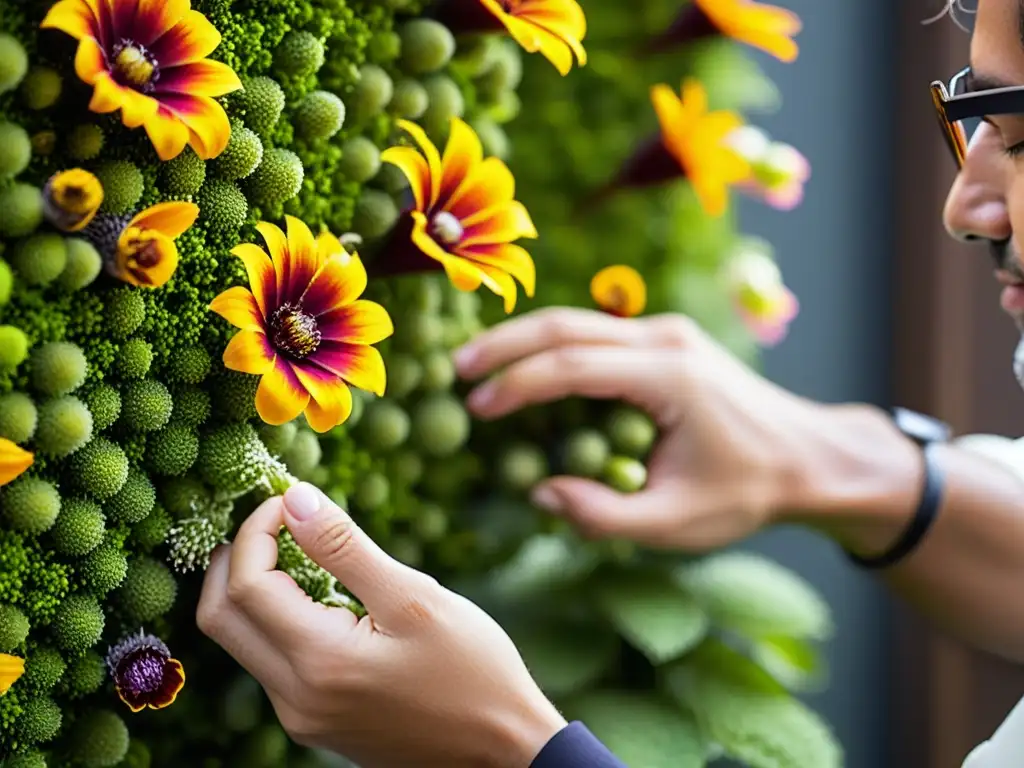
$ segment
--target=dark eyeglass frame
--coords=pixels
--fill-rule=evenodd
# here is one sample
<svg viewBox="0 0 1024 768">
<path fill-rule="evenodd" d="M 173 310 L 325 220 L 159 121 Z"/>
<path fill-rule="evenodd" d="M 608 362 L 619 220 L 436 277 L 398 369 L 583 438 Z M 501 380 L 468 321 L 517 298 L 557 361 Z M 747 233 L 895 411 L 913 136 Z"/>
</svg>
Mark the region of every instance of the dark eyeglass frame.
<svg viewBox="0 0 1024 768">
<path fill-rule="evenodd" d="M 992 115 L 1024 114 L 1024 85 L 976 91 L 950 96 L 950 92 L 955 93 L 961 80 L 969 75 L 971 68 L 967 67 L 957 73 L 946 83 L 939 81 L 932 82 L 930 88 L 932 99 L 943 135 L 959 169 L 964 165 L 967 148 L 967 137 L 961 122 L 966 119 L 981 118 Z"/>
</svg>

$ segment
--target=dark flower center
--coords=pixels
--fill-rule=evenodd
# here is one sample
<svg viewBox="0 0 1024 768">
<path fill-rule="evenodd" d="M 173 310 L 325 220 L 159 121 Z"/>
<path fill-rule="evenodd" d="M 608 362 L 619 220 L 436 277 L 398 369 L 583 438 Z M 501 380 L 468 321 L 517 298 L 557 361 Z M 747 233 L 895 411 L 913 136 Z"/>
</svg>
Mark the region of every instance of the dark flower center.
<svg viewBox="0 0 1024 768">
<path fill-rule="evenodd" d="M 159 75 L 157 60 L 148 52 L 146 48 L 130 40 L 123 40 L 114 46 L 111 58 L 113 65 L 114 72 L 123 83 L 145 91 L 151 90 Z"/>
<path fill-rule="evenodd" d="M 151 693 L 160 689 L 164 681 L 166 659 L 156 651 L 147 649 L 131 654 L 119 665 L 115 676 L 117 685 L 126 691 L 135 694 Z"/>
<path fill-rule="evenodd" d="M 317 350 L 321 341 L 321 334 L 314 317 L 302 311 L 300 307 L 290 304 L 284 304 L 272 314 L 269 324 L 271 333 L 271 342 L 276 349 L 295 359 L 304 359 Z"/>
<path fill-rule="evenodd" d="M 464 234 L 464 229 L 461 223 L 457 217 L 451 213 L 446 211 L 441 211 L 432 218 L 430 226 L 430 233 L 434 239 L 446 245 L 451 246 L 457 244 L 462 238 Z"/>
</svg>

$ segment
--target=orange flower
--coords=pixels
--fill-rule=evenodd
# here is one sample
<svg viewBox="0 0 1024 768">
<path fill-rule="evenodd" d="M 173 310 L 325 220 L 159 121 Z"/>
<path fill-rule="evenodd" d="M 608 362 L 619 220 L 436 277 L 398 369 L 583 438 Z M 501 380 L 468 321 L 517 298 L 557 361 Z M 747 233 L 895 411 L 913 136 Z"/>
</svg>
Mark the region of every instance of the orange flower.
<svg viewBox="0 0 1024 768">
<path fill-rule="evenodd" d="M 399 121 L 398 125 L 411 135 L 420 147 L 391 147 L 382 154 L 382 160 L 396 165 L 410 181 L 415 206 L 411 211 L 411 242 L 419 252 L 441 265 L 454 285 L 462 291 L 476 290 L 482 284 L 503 298 L 506 312 L 511 312 L 516 305 L 517 291 L 513 276 L 521 283 L 528 296 L 534 296 L 535 268 L 529 253 L 511 241 L 537 237 L 536 229 L 525 207 L 514 199 L 515 181 L 508 167 L 497 157 L 484 158 L 480 140 L 471 128 L 459 118 L 453 118 L 450 135 L 442 156 L 420 127 L 408 121 Z M 399 242 L 395 253 L 385 253 L 384 260 L 399 263 L 403 256 Z"/>
<path fill-rule="evenodd" d="M 792 38 L 801 31 L 802 23 L 798 15 L 786 9 L 749 0 L 690 0 L 667 31 L 647 48 L 652 52 L 665 50 L 709 36 L 725 36 L 760 49 L 784 62 L 792 62 L 798 57 L 799 48 Z"/>
<path fill-rule="evenodd" d="M 321 434 L 344 422 L 352 411 L 352 397 L 348 384 L 383 396 L 387 377 L 380 352 L 371 346 L 393 334 L 393 323 L 382 305 L 359 298 L 367 286 L 367 275 L 359 256 L 348 254 L 338 239 L 326 231 L 315 239 L 305 223 L 287 216 L 287 235 L 271 223 L 262 222 L 257 225 L 270 253 L 253 244 L 241 244 L 231 251 L 245 263 L 251 289 L 234 287 L 222 292 L 209 307 L 240 330 L 224 350 L 223 361 L 227 368 L 262 377 L 255 398 L 256 411 L 267 424 L 278 425 L 289 422 L 304 412 L 308 425 Z"/>
<path fill-rule="evenodd" d="M 600 270 L 592 279 L 590 286 L 591 296 L 600 308 L 610 314 L 620 317 L 633 317 L 642 313 L 646 305 L 646 285 L 641 275 L 634 268 L 624 265 L 613 265 Z"/>
<path fill-rule="evenodd" d="M 157 288 L 169 281 L 177 268 L 179 257 L 174 240 L 192 226 L 199 214 L 198 205 L 185 202 L 165 202 L 150 207 L 130 218 L 101 214 L 83 231 L 83 235 L 96 246 L 104 260 L 106 270 L 111 276 L 138 287 Z"/>
<path fill-rule="evenodd" d="M 202 159 L 212 159 L 225 150 L 231 131 L 225 111 L 214 99 L 241 88 L 240 78 L 226 65 L 206 58 L 220 44 L 221 36 L 204 15 L 191 9 L 190 0 L 61 0 L 50 9 L 40 26 L 61 30 L 79 41 L 75 62 L 75 70 L 81 80 L 94 88 L 89 108 L 98 114 L 119 111 L 125 128 L 144 127 L 161 161 L 175 158 L 189 144 Z"/>
<path fill-rule="evenodd" d="M 43 190 L 44 212 L 48 221 L 56 227 L 66 232 L 76 232 L 86 227 L 93 219 L 102 203 L 104 195 L 103 187 L 95 175 L 80 168 L 76 168 L 55 174 L 48 180 Z"/>
<path fill-rule="evenodd" d="M 23 658 L 4 653 L 0 653 L 0 696 L 4 695 L 24 673 L 25 669 L 25 662 Z"/>
<path fill-rule="evenodd" d="M 33 464 L 34 458 L 33 454 L 23 449 L 8 439 L 0 438 L 0 486 L 8 484 L 19 476 Z"/>
</svg>

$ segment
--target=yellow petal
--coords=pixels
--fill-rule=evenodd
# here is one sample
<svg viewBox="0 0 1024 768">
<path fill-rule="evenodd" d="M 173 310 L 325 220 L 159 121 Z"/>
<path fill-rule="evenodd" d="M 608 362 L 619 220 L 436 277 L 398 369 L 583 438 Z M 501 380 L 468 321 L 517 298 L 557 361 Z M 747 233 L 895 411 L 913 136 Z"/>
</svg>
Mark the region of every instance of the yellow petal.
<svg viewBox="0 0 1024 768">
<path fill-rule="evenodd" d="M 157 231 L 169 238 L 174 239 L 181 235 L 193 225 L 199 214 L 199 207 L 193 203 L 185 202 L 164 202 L 152 206 L 138 213 L 129 223 L 128 227 L 136 227 L 140 229 Z"/>
<path fill-rule="evenodd" d="M 87 84 L 92 85 L 101 74 L 107 71 L 106 61 L 102 49 L 96 40 L 90 37 L 84 37 L 78 45 L 75 58 L 75 70 L 78 77 Z"/>
<path fill-rule="evenodd" d="M 386 374 L 384 362 L 380 352 L 372 346 L 334 342 L 324 342 L 321 346 L 308 360 L 315 365 L 343 379 L 351 385 L 383 397 L 386 387 Z"/>
<path fill-rule="evenodd" d="M 537 238 L 537 232 L 529 215 L 524 206 L 519 201 L 513 201 L 503 207 L 490 210 L 487 218 L 464 228 L 464 234 L 459 246 L 465 248 L 478 245 L 511 242 L 520 238 Z"/>
<path fill-rule="evenodd" d="M 414 123 L 406 120 L 398 120 L 396 125 L 408 133 L 419 146 L 427 162 L 430 180 L 430 196 L 426 207 L 432 206 L 438 201 L 442 171 L 441 158 L 437 149 L 427 136 L 423 129 Z"/>
<path fill-rule="evenodd" d="M 421 153 L 411 147 L 398 146 L 389 148 L 381 154 L 381 161 L 395 165 L 406 177 L 409 182 L 417 209 L 425 210 L 430 203 L 431 193 L 431 178 L 427 161 Z"/>
<path fill-rule="evenodd" d="M 641 314 L 646 304 L 646 285 L 641 275 L 634 268 L 624 265 L 614 265 L 600 270 L 592 279 L 590 286 L 591 296 L 602 310 L 621 317 L 631 317 Z"/>
<path fill-rule="evenodd" d="M 0 485 L 6 485 L 19 476 L 31 466 L 34 460 L 34 455 L 6 438 L 0 438 Z"/>
<path fill-rule="evenodd" d="M 310 365 L 295 365 L 295 374 L 310 393 L 310 400 L 304 412 L 308 424 L 315 432 L 324 433 L 341 424 L 349 418 L 353 406 L 352 393 L 342 379 L 324 371 L 315 371 Z"/>
<path fill-rule="evenodd" d="M 98 34 L 98 23 L 89 6 L 84 0 L 62 0 L 51 7 L 41 23 L 41 28 L 59 29 L 74 38 L 80 39 Z"/>
<path fill-rule="evenodd" d="M 278 307 L 275 271 L 270 258 L 263 250 L 254 244 L 244 243 L 233 248 L 231 253 L 242 260 L 246 269 L 251 289 L 261 314 L 265 317 Z"/>
<path fill-rule="evenodd" d="M 288 243 L 286 235 L 280 228 L 273 224 L 268 222 L 259 222 L 256 226 L 257 231 L 261 234 L 266 244 L 271 259 L 275 265 L 279 263 L 285 258 L 288 247 Z"/>
<path fill-rule="evenodd" d="M 393 323 L 386 309 L 379 304 L 366 300 L 357 300 L 345 306 L 338 307 L 318 317 L 317 324 L 323 340 L 363 344 L 375 344 L 391 336 L 394 331 Z"/>
<path fill-rule="evenodd" d="M 189 129 L 170 112 L 160 108 L 156 113 L 145 122 L 145 129 L 160 160 L 165 162 L 177 157 L 189 143 L 190 137 Z"/>
<path fill-rule="evenodd" d="M 329 231 L 322 231 L 316 238 L 316 243 L 317 259 L 320 264 L 335 256 L 349 254 L 339 239 Z"/>
<path fill-rule="evenodd" d="M 118 278 L 132 285 L 149 288 L 157 288 L 168 282 L 175 272 L 179 261 L 177 249 L 173 241 L 157 230 L 144 230 L 130 225 L 121 234 L 118 240 L 116 255 L 116 272 Z"/>
<path fill-rule="evenodd" d="M 253 293 L 249 290 L 241 286 L 235 286 L 220 293 L 210 304 L 210 309 L 237 328 L 264 332 L 264 320 L 262 312 Z"/>
<path fill-rule="evenodd" d="M 287 244 L 283 259 L 277 265 L 278 289 L 279 301 L 284 303 L 297 301 L 310 285 L 320 266 L 316 242 L 309 228 L 300 220 L 292 216 L 286 216 Z"/>
<path fill-rule="evenodd" d="M 24 674 L 25 668 L 25 660 L 19 657 L 4 653 L 0 653 L 0 696 L 6 693 L 19 678 Z"/>
<path fill-rule="evenodd" d="M 507 315 L 514 310 L 517 299 L 517 290 L 514 280 L 505 272 L 492 266 L 482 265 L 480 267 L 484 276 L 484 282 L 494 293 L 503 298 L 504 309 Z"/>
<path fill-rule="evenodd" d="M 571 71 L 573 64 L 573 54 L 572 50 L 565 40 L 540 26 L 530 23 L 527 19 L 511 18 L 506 25 L 513 37 L 527 50 L 532 52 L 538 51 L 554 65 L 561 75 L 565 76 Z"/>
<path fill-rule="evenodd" d="M 520 246 L 510 243 L 501 243 L 476 246 L 469 249 L 460 249 L 459 253 L 474 261 L 502 270 L 517 279 L 522 284 L 527 295 L 531 298 L 535 293 L 536 273 L 534 261 L 528 252 Z"/>
<path fill-rule="evenodd" d="M 309 393 L 297 378 L 290 363 L 278 356 L 273 366 L 262 377 L 255 396 L 255 406 L 260 417 L 265 423 L 276 426 L 292 421 L 307 407 L 310 399 Z"/>
<path fill-rule="evenodd" d="M 88 107 L 90 111 L 105 114 L 117 111 L 122 105 L 124 100 L 123 93 L 126 89 L 114 82 L 108 73 L 102 72 L 95 77 L 93 94 Z"/>
<path fill-rule="evenodd" d="M 459 219 L 463 226 L 470 226 L 487 217 L 487 211 L 493 208 L 506 205 L 515 198 L 515 179 L 506 164 L 496 157 L 487 157 L 471 172 L 447 202 L 445 208 Z"/>
<path fill-rule="evenodd" d="M 242 330 L 232 337 L 223 354 L 223 362 L 226 368 L 246 374 L 261 375 L 267 373 L 275 363 L 275 353 L 263 330 Z"/>
<path fill-rule="evenodd" d="M 447 201 L 456 191 L 474 168 L 483 161 L 483 150 L 479 137 L 467 123 L 456 117 L 451 120 L 451 129 L 442 160 L 442 175 L 440 189 L 441 200 Z"/>
</svg>

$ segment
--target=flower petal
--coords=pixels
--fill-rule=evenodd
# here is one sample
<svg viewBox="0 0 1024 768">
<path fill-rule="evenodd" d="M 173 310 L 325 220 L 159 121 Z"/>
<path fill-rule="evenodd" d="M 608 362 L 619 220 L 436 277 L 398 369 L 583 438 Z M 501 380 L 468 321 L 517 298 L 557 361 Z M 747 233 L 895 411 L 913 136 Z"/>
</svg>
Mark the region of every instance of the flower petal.
<svg viewBox="0 0 1024 768">
<path fill-rule="evenodd" d="M 256 411 L 264 422 L 271 425 L 280 425 L 293 420 L 307 407 L 310 399 L 309 393 L 297 378 L 291 364 L 279 355 L 272 367 L 262 377 L 255 396 Z"/>
<path fill-rule="evenodd" d="M 507 165 L 497 157 L 488 157 L 481 162 L 464 180 L 445 205 L 445 209 L 457 217 L 464 226 L 473 224 L 475 216 L 494 207 L 506 204 L 515 198 L 515 179 Z"/>
<path fill-rule="evenodd" d="M 427 256 L 443 264 L 447 258 L 451 258 L 450 254 L 441 247 L 427 232 L 427 220 L 424 214 L 418 211 L 412 211 L 411 215 L 413 222 L 411 237 L 413 244 Z"/>
<path fill-rule="evenodd" d="M 137 0 L 132 28 L 125 36 L 147 47 L 150 46 L 183 19 L 190 10 L 190 0 Z"/>
<path fill-rule="evenodd" d="M 220 62 L 209 60 L 202 60 L 177 66 L 163 70 L 155 89 L 155 93 L 177 93 L 211 97 L 218 97 L 243 88 L 240 79 L 230 67 Z"/>
<path fill-rule="evenodd" d="M 160 104 L 187 126 L 190 131 L 190 144 L 200 158 L 206 160 L 219 156 L 224 150 L 230 137 L 230 123 L 222 106 L 208 96 L 173 93 L 165 93 L 160 95 Z"/>
<path fill-rule="evenodd" d="M 353 404 L 352 393 L 341 378 L 318 366 L 299 363 L 294 365 L 295 375 L 310 393 L 310 400 L 304 412 L 308 424 L 316 432 L 325 433 L 347 420 L 352 411 Z"/>
<path fill-rule="evenodd" d="M 431 197 L 431 176 L 427 161 L 421 153 L 411 147 L 398 146 L 389 148 L 381 154 L 381 161 L 389 163 L 399 168 L 409 181 L 417 209 L 425 210 L 430 203 Z"/>
<path fill-rule="evenodd" d="M 24 673 L 25 669 L 25 659 L 5 653 L 0 653 L 0 695 L 5 694 Z"/>
<path fill-rule="evenodd" d="M 183 123 L 168 110 L 162 107 L 145 122 L 145 129 L 159 158 L 165 162 L 175 158 L 182 152 L 189 142 L 190 138 L 190 132 L 187 126 Z"/>
<path fill-rule="evenodd" d="M 554 65 L 561 75 L 566 76 L 571 70 L 574 62 L 573 51 L 565 40 L 543 27 L 533 23 L 527 18 L 512 17 L 505 23 L 510 33 L 527 51 L 534 52 L 538 51 Z"/>
<path fill-rule="evenodd" d="M 309 228 L 300 220 L 292 216 L 286 216 L 287 246 L 276 263 L 279 302 L 296 304 L 303 300 L 306 293 L 317 274 L 319 266 L 318 249 L 314 238 Z M 313 315 L 319 313 L 310 307 L 305 308 Z"/>
<path fill-rule="evenodd" d="M 105 72 L 101 72 L 95 78 L 93 95 L 88 106 L 90 111 L 102 114 L 114 112 L 121 108 L 124 100 L 122 91 L 129 90 L 119 85 Z"/>
<path fill-rule="evenodd" d="M 398 120 L 396 125 L 408 133 L 414 140 L 420 148 L 426 160 L 430 181 L 430 194 L 424 209 L 431 207 L 438 201 L 442 172 L 441 157 L 436 147 L 427 136 L 423 129 L 414 123 L 406 120 Z"/>
<path fill-rule="evenodd" d="M 475 167 L 483 161 L 483 150 L 479 137 L 467 123 L 457 117 L 452 119 L 450 133 L 441 162 L 442 170 L 438 204 L 448 208 L 447 202 Z"/>
<path fill-rule="evenodd" d="M 108 71 L 106 59 L 98 42 L 93 37 L 85 37 L 80 42 L 76 50 L 75 63 L 75 70 L 78 77 L 85 83 L 90 85 L 94 84 L 101 74 Z"/>
<path fill-rule="evenodd" d="M 517 290 L 514 280 L 505 272 L 497 268 L 486 265 L 478 265 L 483 275 L 483 283 L 497 295 L 503 298 L 504 309 L 507 315 L 514 310 L 517 299 Z"/>
<path fill-rule="evenodd" d="M 177 659 L 168 659 L 165 663 L 163 679 L 159 689 L 151 694 L 151 699 L 148 703 L 149 708 L 156 710 L 162 709 L 174 703 L 178 694 L 185 685 L 185 673 L 182 665 Z"/>
<path fill-rule="evenodd" d="M 362 344 L 375 344 L 391 336 L 394 331 L 393 323 L 386 309 L 379 304 L 366 300 L 357 300 L 345 306 L 338 307 L 317 317 L 317 324 L 323 340 L 339 341 Z"/>
<path fill-rule="evenodd" d="M 271 312 L 278 308 L 275 272 L 273 263 L 265 251 L 254 244 L 248 243 L 242 243 L 233 248 L 231 253 L 242 260 L 246 269 L 251 289 L 261 315 L 265 317 Z"/>
<path fill-rule="evenodd" d="M 157 231 L 172 239 L 177 238 L 191 227 L 199 216 L 199 207 L 193 203 L 185 202 L 166 202 L 157 204 L 145 209 L 132 218 L 128 226 Z"/>
<path fill-rule="evenodd" d="M 380 352 L 372 346 L 332 341 L 321 342 L 319 348 L 307 360 L 340 377 L 353 386 L 383 397 L 386 387 L 386 374 L 384 362 Z"/>
<path fill-rule="evenodd" d="M 6 438 L 0 438 L 0 485 L 4 485 L 15 479 L 31 466 L 34 460 L 33 454 L 27 451 Z"/>
<path fill-rule="evenodd" d="M 217 48 L 221 40 L 221 35 L 209 20 L 200 12 L 190 9 L 176 25 L 149 46 L 151 54 L 165 68 L 200 60 L 205 58 Z"/>
<path fill-rule="evenodd" d="M 276 354 L 263 330 L 254 330 L 248 329 L 240 331 L 232 337 L 223 354 L 223 362 L 226 368 L 246 374 L 261 375 L 267 373 L 271 367 L 275 365 Z"/>
<path fill-rule="evenodd" d="M 459 254 L 469 259 L 498 269 L 509 274 L 522 284 L 527 295 L 533 298 L 536 282 L 536 269 L 533 259 L 525 249 L 512 243 L 497 243 L 495 244 L 484 244 L 458 249 Z"/>
<path fill-rule="evenodd" d="M 322 264 L 332 257 L 343 254 L 347 254 L 345 247 L 337 237 L 328 231 L 325 230 L 316 236 L 316 247 L 318 264 Z"/>
<path fill-rule="evenodd" d="M 320 267 L 299 300 L 305 312 L 317 316 L 336 308 L 353 303 L 365 291 L 367 284 L 367 274 L 361 259 L 353 258 L 346 253 L 337 255 L 329 260 Z"/>
<path fill-rule="evenodd" d="M 263 315 L 254 295 L 250 290 L 240 286 L 234 286 L 220 293 L 209 305 L 210 310 L 219 315 L 237 328 L 264 332 L 266 327 Z"/>
<path fill-rule="evenodd" d="M 61 30 L 72 37 L 80 40 L 92 36 L 98 36 L 99 26 L 95 13 L 88 3 L 83 0 L 61 0 L 50 8 L 40 25 L 41 28 Z"/>
<path fill-rule="evenodd" d="M 641 314 L 646 304 L 646 284 L 639 272 L 626 265 L 614 265 L 600 270 L 591 280 L 590 288 L 591 296 L 602 310 L 619 317 L 631 317 Z"/>
<path fill-rule="evenodd" d="M 168 282 L 176 270 L 179 260 L 178 252 L 173 240 L 156 230 L 144 230 L 130 225 L 121 234 L 118 240 L 113 271 L 119 279 L 137 287 L 156 288 Z"/>
<path fill-rule="evenodd" d="M 262 221 L 256 224 L 256 228 L 263 238 L 266 244 L 271 261 L 276 265 L 285 259 L 288 246 L 287 238 L 284 232 L 278 227 L 271 223 Z"/>
<path fill-rule="evenodd" d="M 460 243 L 461 247 L 504 242 L 510 242 L 520 238 L 537 238 L 537 232 L 525 207 L 519 201 L 512 201 L 506 207 L 493 210 L 488 218 L 465 228 L 464 236 Z"/>
</svg>

